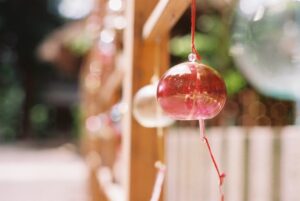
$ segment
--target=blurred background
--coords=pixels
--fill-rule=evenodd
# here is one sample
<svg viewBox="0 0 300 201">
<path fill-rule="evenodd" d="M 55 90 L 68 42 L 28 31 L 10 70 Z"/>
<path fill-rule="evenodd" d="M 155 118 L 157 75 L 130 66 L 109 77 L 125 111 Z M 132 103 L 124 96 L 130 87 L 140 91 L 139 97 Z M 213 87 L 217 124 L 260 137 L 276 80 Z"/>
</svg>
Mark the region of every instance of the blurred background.
<svg viewBox="0 0 300 201">
<path fill-rule="evenodd" d="M 123 176 L 121 154 L 122 131 L 120 122 L 124 114 L 131 112 L 122 100 L 122 83 L 125 73 L 123 50 L 123 34 L 127 27 L 126 6 L 133 3 L 129 0 L 28 0 L 0 0 L 0 187 L 1 201 L 95 200 L 125 200 L 122 188 Z M 223 111 L 215 118 L 207 121 L 208 134 L 212 136 L 219 157 L 224 156 L 220 163 L 230 172 L 236 172 L 240 166 L 243 171 L 226 189 L 231 200 L 258 201 L 299 201 L 300 172 L 299 163 L 300 150 L 297 148 L 300 141 L 298 125 L 300 121 L 299 97 L 300 85 L 300 1 L 294 0 L 202 0 L 197 2 L 196 37 L 196 46 L 205 63 L 219 71 L 226 83 L 228 98 Z M 195 142 L 197 122 L 176 122 L 170 129 L 170 138 L 166 142 L 166 155 L 173 168 L 167 180 L 166 200 L 191 201 L 216 199 L 212 193 L 205 195 L 206 190 L 198 191 L 190 186 L 202 185 L 212 177 L 197 176 L 202 183 L 195 183 L 192 176 L 187 174 L 207 160 L 204 155 L 197 163 L 188 155 L 199 151 L 192 148 L 201 146 Z M 190 52 L 190 10 L 188 9 L 182 16 L 171 32 L 169 48 L 171 66 L 184 61 Z M 272 184 L 271 189 L 257 190 L 251 178 L 264 178 L 271 168 L 272 174 L 262 184 Z M 182 181 L 182 185 L 175 185 L 177 181 Z M 240 159 L 236 152 L 243 153 Z M 189 131 L 191 135 L 181 135 Z M 180 195 L 172 194 L 176 190 Z M 286 177 L 293 177 L 292 182 Z M 273 185 L 274 181 L 282 184 Z M 175 177 L 179 171 L 181 176 Z"/>
</svg>

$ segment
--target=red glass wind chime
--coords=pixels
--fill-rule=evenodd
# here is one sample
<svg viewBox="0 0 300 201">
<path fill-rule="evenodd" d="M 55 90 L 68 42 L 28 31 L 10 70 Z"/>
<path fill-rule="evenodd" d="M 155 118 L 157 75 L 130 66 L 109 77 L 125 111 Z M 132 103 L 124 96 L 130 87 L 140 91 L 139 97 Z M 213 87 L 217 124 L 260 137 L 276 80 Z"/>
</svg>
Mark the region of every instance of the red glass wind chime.
<svg viewBox="0 0 300 201">
<path fill-rule="evenodd" d="M 191 0 L 191 40 L 192 52 L 188 57 L 188 62 L 181 63 L 169 69 L 161 78 L 158 84 L 157 91 L 157 101 L 165 113 L 172 118 L 178 120 L 199 120 L 200 134 L 202 139 L 206 145 L 212 161 L 218 175 L 219 179 L 220 200 L 224 201 L 224 194 L 222 188 L 224 182 L 225 174 L 220 172 L 219 168 L 212 151 L 208 139 L 205 134 L 205 127 L 204 120 L 212 118 L 216 116 L 221 111 L 225 104 L 227 95 L 224 81 L 217 71 L 210 67 L 199 62 L 201 58 L 195 47 L 195 43 L 194 39 L 195 33 L 196 4 L 196 0 Z"/>
</svg>

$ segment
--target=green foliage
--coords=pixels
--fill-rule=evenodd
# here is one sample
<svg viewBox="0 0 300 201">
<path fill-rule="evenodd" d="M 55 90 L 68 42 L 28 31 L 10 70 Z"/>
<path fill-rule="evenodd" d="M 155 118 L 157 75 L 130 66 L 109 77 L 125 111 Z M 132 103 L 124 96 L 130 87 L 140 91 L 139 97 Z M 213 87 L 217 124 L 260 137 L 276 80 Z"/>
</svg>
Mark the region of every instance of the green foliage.
<svg viewBox="0 0 300 201">
<path fill-rule="evenodd" d="M 73 124 L 72 129 L 72 134 L 74 138 L 78 139 L 80 137 L 81 129 L 83 129 L 79 126 L 81 126 L 82 117 L 82 113 L 81 115 L 80 110 L 78 106 L 73 106 L 71 109 L 71 111 L 73 119 L 72 126 Z"/>
<path fill-rule="evenodd" d="M 67 44 L 68 49 L 74 54 L 80 56 L 81 56 L 87 53 L 87 51 L 91 48 L 92 44 L 92 40 L 93 41 L 90 35 L 86 33 L 82 33 L 82 34 L 78 36 L 72 40 Z"/>
<path fill-rule="evenodd" d="M 6 50 L 2 55 L 0 66 L 0 140 L 11 140 L 15 138 L 18 131 L 21 118 L 21 109 L 24 98 L 24 93 L 18 82 L 15 70 L 13 66 L 14 64 L 14 57 L 11 51 Z"/>
<path fill-rule="evenodd" d="M 224 22 L 221 16 L 215 14 L 213 15 L 204 15 L 200 17 L 197 21 L 197 25 L 201 28 L 201 32 L 196 32 L 195 37 L 195 43 L 197 50 L 202 56 L 202 62 L 214 68 L 220 72 L 224 78 L 227 88 L 228 94 L 232 95 L 238 92 L 246 86 L 246 81 L 244 77 L 238 72 L 234 66 L 232 59 L 229 55 L 230 38 L 229 32 L 229 28 L 228 24 Z M 186 61 L 188 55 L 191 51 L 191 34 L 186 35 L 173 37 L 170 44 L 170 50 L 172 55 L 179 58 L 183 61 Z"/>
<path fill-rule="evenodd" d="M 33 106 L 30 111 L 30 121 L 33 129 L 38 130 L 36 131 L 41 131 L 46 128 L 47 124 L 49 120 L 49 110 L 46 105 L 40 104 L 36 104 L 38 105 Z"/>
<path fill-rule="evenodd" d="M 183 58 L 186 58 L 189 53 L 190 53 L 191 49 L 191 35 L 189 34 L 187 35 L 174 37 L 171 41 L 171 53 L 175 56 Z M 216 51 L 215 49 L 217 46 L 218 41 L 213 37 L 208 36 L 204 34 L 198 33 L 196 33 L 195 36 L 196 46 L 198 51 L 200 52 L 213 53 Z"/>
<path fill-rule="evenodd" d="M 233 94 L 237 93 L 246 86 L 247 83 L 243 76 L 237 71 L 233 69 L 229 70 L 228 70 L 224 76 L 224 79 L 226 84 L 227 90 L 229 95 L 233 95 Z"/>
<path fill-rule="evenodd" d="M 24 95 L 23 91 L 19 86 L 13 85 L 12 86 L 8 86 L 5 88 L 1 88 L 0 91 L 0 139 L 11 140 L 9 139 L 14 139 L 18 130 L 20 119 L 21 121 L 20 114 L 21 108 L 24 97 Z"/>
</svg>

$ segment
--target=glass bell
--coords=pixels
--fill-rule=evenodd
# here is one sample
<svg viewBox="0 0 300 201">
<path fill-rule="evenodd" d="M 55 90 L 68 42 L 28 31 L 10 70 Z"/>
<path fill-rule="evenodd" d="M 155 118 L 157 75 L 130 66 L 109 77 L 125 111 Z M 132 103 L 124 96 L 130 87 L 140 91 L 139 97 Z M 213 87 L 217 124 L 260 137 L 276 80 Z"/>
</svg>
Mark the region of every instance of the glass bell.
<svg viewBox="0 0 300 201">
<path fill-rule="evenodd" d="M 291 100 L 300 100 L 300 81 L 299 83 L 300 70 L 300 1 L 294 0 L 262 0 L 258 1 L 240 0 L 237 5 L 235 18 L 233 26 L 231 51 L 237 65 L 251 83 L 255 87 L 265 94 L 277 98 Z"/>
<path fill-rule="evenodd" d="M 157 89 L 157 99 L 161 107 L 167 115 L 177 120 L 190 120 L 209 119 L 215 117 L 222 109 L 226 101 L 226 96 L 227 96 L 225 84 L 220 75 L 212 68 L 201 63 L 196 62 L 196 56 L 193 54 L 189 54 L 189 62 L 181 63 L 169 69 L 162 77 L 159 82 Z"/>
<path fill-rule="evenodd" d="M 164 114 L 164 113 L 158 104 L 156 98 L 157 81 L 156 81 L 151 84 L 147 85 L 143 87 L 135 94 L 133 102 L 133 114 L 138 123 L 145 127 L 165 127 L 171 125 L 175 121 Z"/>
</svg>

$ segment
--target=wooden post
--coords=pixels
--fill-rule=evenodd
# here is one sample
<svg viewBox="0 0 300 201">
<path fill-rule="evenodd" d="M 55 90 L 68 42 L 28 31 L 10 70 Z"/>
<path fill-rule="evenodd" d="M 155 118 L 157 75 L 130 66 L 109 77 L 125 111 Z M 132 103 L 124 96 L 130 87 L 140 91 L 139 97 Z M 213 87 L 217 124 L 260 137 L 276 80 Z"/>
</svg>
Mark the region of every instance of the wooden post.
<svg viewBox="0 0 300 201">
<path fill-rule="evenodd" d="M 160 53 L 160 73 L 164 72 L 169 66 L 169 55 L 168 50 L 169 32 L 188 6 L 190 2 L 187 0 L 153 0 L 149 1 L 135 0 L 127 2 L 126 16 L 128 25 L 125 31 L 124 42 L 124 52 L 126 60 L 126 67 L 127 69 L 123 86 L 123 93 L 124 102 L 128 104 L 128 114 L 124 117 L 123 126 L 123 152 L 126 163 L 125 165 L 127 174 L 125 184 L 126 200 L 131 201 L 146 201 L 150 199 L 153 186 L 156 174 L 156 170 L 154 164 L 158 158 L 158 154 L 156 134 L 156 129 L 145 128 L 139 125 L 132 116 L 132 99 L 137 90 L 149 83 L 151 78 L 154 73 L 154 69 L 157 62 L 157 56 L 155 53 L 157 46 L 157 41 L 159 37 Z"/>
<path fill-rule="evenodd" d="M 129 110 L 128 114 L 124 117 L 123 150 L 126 157 L 127 176 L 126 187 L 126 200 L 135 201 L 146 201 L 150 199 L 153 186 L 156 174 L 156 170 L 154 164 L 158 158 L 156 134 L 156 129 L 145 128 L 138 124 L 132 116 L 132 99 L 137 90 L 143 86 L 150 83 L 151 78 L 154 72 L 155 58 L 155 53 L 156 45 L 155 41 L 144 41 L 142 35 L 143 26 L 150 13 L 154 7 L 156 2 L 154 1 L 145 1 L 138 0 L 129 2 L 127 12 L 128 26 L 126 30 L 124 39 L 125 47 L 126 68 L 127 68 L 124 84 L 124 101 L 128 104 Z M 169 57 L 168 52 L 168 37 L 166 33 L 160 40 L 160 44 L 162 49 L 161 54 L 161 71 L 164 71 L 168 66 Z"/>
</svg>

